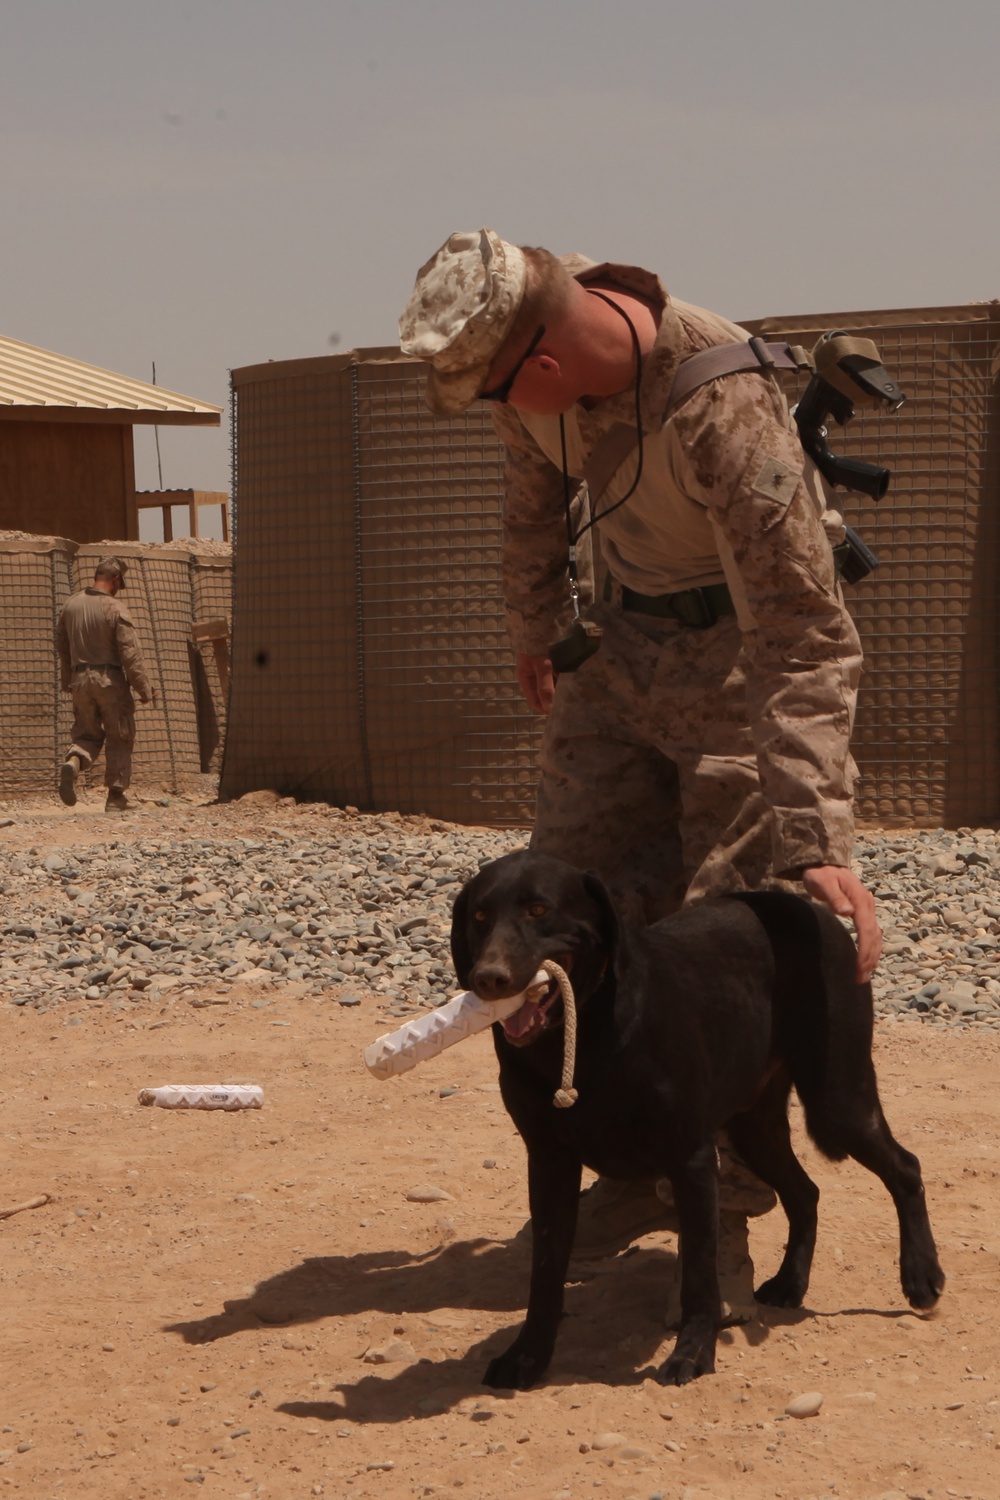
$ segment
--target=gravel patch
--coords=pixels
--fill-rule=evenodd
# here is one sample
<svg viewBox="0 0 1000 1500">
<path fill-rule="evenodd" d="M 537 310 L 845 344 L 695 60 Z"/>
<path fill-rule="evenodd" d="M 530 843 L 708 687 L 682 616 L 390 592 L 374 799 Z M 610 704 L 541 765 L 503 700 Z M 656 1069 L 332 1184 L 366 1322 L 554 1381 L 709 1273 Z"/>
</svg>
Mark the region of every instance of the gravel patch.
<svg viewBox="0 0 1000 1500">
<path fill-rule="evenodd" d="M 526 831 L 460 827 L 421 817 L 367 815 L 255 793 L 243 803 L 185 808 L 176 817 L 147 809 L 122 820 L 90 824 L 76 843 L 72 817 L 58 823 L 26 806 L 6 804 L 9 843 L 0 841 L 0 992 L 9 1004 L 43 1011 L 72 1000 L 115 1007 L 127 1002 L 223 1001 L 233 984 L 258 984 L 263 993 L 294 982 L 299 994 L 331 995 L 348 1008 L 372 991 L 391 1016 L 438 1005 L 456 991 L 448 943 L 451 906 L 458 889 L 483 863 L 525 843 Z M 1000 834 L 990 828 L 916 831 L 863 830 L 856 844 L 855 869 L 876 895 L 886 949 L 873 985 L 877 1019 L 950 1028 L 1000 1027 Z"/>
<path fill-rule="evenodd" d="M 125 830 L 118 819 L 97 842 L 32 845 L 19 851 L 0 847 L 0 937 L 0 991 L 11 1004 L 44 1010 L 70 999 L 103 1002 L 173 998 L 211 986 L 222 996 L 236 981 L 270 986 L 297 981 L 300 994 L 348 985 L 375 992 L 394 1014 L 439 1004 L 456 992 L 448 940 L 452 902 L 461 886 L 483 863 L 524 843 L 525 833 L 457 827 L 422 818 L 353 815 L 324 807 L 286 813 L 299 827 L 269 827 L 258 804 L 250 808 L 203 808 L 215 826 L 184 835 L 157 833 L 155 814 L 143 814 Z"/>
</svg>

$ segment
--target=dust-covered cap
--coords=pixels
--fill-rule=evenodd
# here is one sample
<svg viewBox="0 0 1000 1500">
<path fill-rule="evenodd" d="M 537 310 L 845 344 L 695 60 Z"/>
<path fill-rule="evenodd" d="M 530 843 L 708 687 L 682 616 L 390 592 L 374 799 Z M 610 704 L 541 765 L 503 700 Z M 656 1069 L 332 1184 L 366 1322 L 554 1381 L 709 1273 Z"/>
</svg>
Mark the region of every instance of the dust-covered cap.
<svg viewBox="0 0 1000 1500">
<path fill-rule="evenodd" d="M 117 556 L 110 555 L 101 558 L 95 568 L 95 576 L 98 574 L 105 575 L 118 574 L 122 581 L 122 586 L 125 587 L 125 576 L 128 570 L 127 563 Z"/>
<path fill-rule="evenodd" d="M 430 363 L 426 396 L 431 409 L 441 415 L 455 414 L 467 408 L 480 392 L 492 363 L 512 327 L 523 298 L 527 272 L 523 251 L 504 241 L 490 228 L 454 233 L 418 273 L 413 292 L 399 323 L 401 351 Z"/>
</svg>

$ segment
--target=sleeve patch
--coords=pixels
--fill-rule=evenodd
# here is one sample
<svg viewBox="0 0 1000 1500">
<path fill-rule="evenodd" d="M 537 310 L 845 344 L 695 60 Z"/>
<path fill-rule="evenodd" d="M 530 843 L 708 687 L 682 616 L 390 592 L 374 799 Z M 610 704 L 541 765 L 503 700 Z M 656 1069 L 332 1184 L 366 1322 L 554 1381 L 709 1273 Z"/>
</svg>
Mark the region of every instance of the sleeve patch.
<svg viewBox="0 0 1000 1500">
<path fill-rule="evenodd" d="M 761 464 L 757 473 L 751 484 L 752 491 L 768 499 L 783 502 L 790 500 L 802 472 L 768 455 Z"/>
</svg>

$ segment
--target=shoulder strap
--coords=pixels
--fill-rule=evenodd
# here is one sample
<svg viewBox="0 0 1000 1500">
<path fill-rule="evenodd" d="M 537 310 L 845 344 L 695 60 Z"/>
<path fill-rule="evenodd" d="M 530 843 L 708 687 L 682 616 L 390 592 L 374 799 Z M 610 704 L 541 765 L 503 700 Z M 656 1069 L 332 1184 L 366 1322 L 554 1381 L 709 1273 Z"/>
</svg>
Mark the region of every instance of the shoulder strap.
<svg viewBox="0 0 1000 1500">
<path fill-rule="evenodd" d="M 632 423 L 615 423 L 596 443 L 583 469 L 582 480 L 587 485 L 592 505 L 600 498 L 615 473 L 639 441 L 637 430 Z"/>
<path fill-rule="evenodd" d="M 678 405 L 699 386 L 727 374 L 756 369 L 810 369 L 804 350 L 782 343 L 768 344 L 753 336 L 747 342 L 712 347 L 691 356 L 680 364 L 675 375 L 664 414 L 665 422 Z M 634 424 L 616 423 L 597 442 L 584 467 L 581 480 L 587 484 L 592 506 L 600 498 L 613 476 L 639 441 Z"/>
<path fill-rule="evenodd" d="M 675 375 L 665 411 L 665 417 L 699 386 L 722 376 L 746 370 L 763 369 L 788 370 L 810 368 L 804 351 L 784 343 L 767 344 L 755 336 L 746 342 L 712 347 L 696 354 L 681 363 Z"/>
</svg>

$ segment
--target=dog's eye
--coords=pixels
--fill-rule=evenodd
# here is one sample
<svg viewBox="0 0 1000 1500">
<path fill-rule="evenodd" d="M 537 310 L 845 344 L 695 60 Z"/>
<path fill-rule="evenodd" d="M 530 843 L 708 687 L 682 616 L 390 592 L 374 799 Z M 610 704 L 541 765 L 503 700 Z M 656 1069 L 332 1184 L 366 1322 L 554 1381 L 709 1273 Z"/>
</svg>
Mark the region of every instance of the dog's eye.
<svg viewBox="0 0 1000 1500">
<path fill-rule="evenodd" d="M 487 919 L 487 915 L 485 911 L 481 909 L 474 911 L 474 919 L 478 922 L 485 922 Z"/>
<path fill-rule="evenodd" d="M 546 915 L 548 911 L 548 907 L 544 903 L 536 902 L 529 906 L 528 911 L 529 915 L 534 918 L 540 918 Z"/>
</svg>

